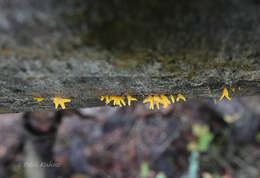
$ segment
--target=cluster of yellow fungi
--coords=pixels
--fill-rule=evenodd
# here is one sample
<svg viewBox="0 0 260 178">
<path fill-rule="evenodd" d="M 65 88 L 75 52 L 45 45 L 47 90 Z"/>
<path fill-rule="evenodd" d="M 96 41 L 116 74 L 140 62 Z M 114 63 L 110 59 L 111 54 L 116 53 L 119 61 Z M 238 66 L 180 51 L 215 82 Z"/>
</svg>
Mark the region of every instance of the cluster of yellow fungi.
<svg viewBox="0 0 260 178">
<path fill-rule="evenodd" d="M 124 100 L 125 98 L 125 96 L 101 96 L 101 99 L 99 100 L 104 101 L 105 99 L 105 103 L 108 104 L 112 101 L 113 101 L 113 105 L 116 106 L 122 107 L 123 106 L 121 105 L 126 106 L 126 104 Z M 129 95 L 126 96 L 128 103 L 127 102 L 128 106 L 130 106 L 132 101 L 137 101 L 137 99 Z"/>
<path fill-rule="evenodd" d="M 71 99 L 64 98 L 60 97 L 53 97 L 55 98 L 50 98 L 52 99 L 54 104 L 55 104 L 55 109 L 59 108 L 57 107 L 60 106 L 61 106 L 62 109 L 65 109 L 66 108 L 65 103 L 71 102 Z M 34 97 L 33 99 L 39 102 L 42 102 L 44 99 L 45 98 L 39 97 Z"/>
<path fill-rule="evenodd" d="M 160 103 L 165 108 L 172 103 L 175 103 L 175 99 L 173 95 L 170 95 L 171 102 L 165 95 L 160 94 L 162 95 L 150 95 L 146 98 L 144 99 L 143 103 L 150 103 L 150 109 L 154 110 L 154 106 L 156 106 L 159 110 L 160 108 Z M 108 104 L 113 101 L 113 105 L 116 106 L 123 107 L 121 106 L 126 106 L 126 104 L 124 100 L 125 98 L 125 96 L 101 96 L 100 100 L 103 101 L 105 101 L 106 104 Z M 132 101 L 137 101 L 137 98 L 135 98 L 129 95 L 126 96 L 128 102 L 128 106 L 130 106 Z M 178 102 L 180 100 L 186 101 L 186 99 L 182 94 L 178 94 L 176 100 Z"/>
<path fill-rule="evenodd" d="M 220 98 L 219 97 L 219 101 L 221 101 L 225 98 L 231 101 L 231 97 L 229 95 L 228 89 L 226 88 L 224 88 L 222 92 L 222 94 Z M 233 92 L 235 92 L 235 88 L 230 87 L 232 88 L 229 89 Z M 214 104 L 217 104 L 217 100 L 215 99 L 213 99 Z M 238 87 L 237 90 L 240 91 L 241 89 L 242 88 Z"/>
<path fill-rule="evenodd" d="M 175 99 L 173 95 L 170 95 L 169 98 L 166 96 L 162 94 L 158 94 L 154 95 L 148 95 L 143 101 L 144 104 L 148 103 L 150 104 L 149 108 L 153 110 L 156 106 L 158 110 L 162 104 L 163 108 L 169 107 L 167 106 L 181 100 L 186 101 L 186 99 L 182 94 L 178 94 L 176 100 Z M 127 106 L 125 105 L 131 106 L 131 102 L 133 101 L 137 101 L 137 98 L 135 98 L 129 95 L 125 96 L 101 96 L 100 100 L 105 102 L 105 104 L 108 104 L 112 102 L 114 106 L 120 106 L 118 107 Z M 52 99 L 56 110 L 60 105 L 62 109 L 66 109 L 65 103 L 71 102 L 71 99 L 64 98 L 60 97 L 53 97 L 55 98 L 50 98 Z M 228 89 L 224 88 L 221 96 L 218 101 L 222 101 L 225 98 L 231 101 L 231 97 L 229 95 Z M 34 97 L 33 99 L 37 101 L 37 102 L 41 102 L 45 99 L 41 97 Z M 235 88 L 230 88 L 232 92 L 235 92 Z M 216 105 L 217 101 L 218 100 L 214 99 L 213 100 Z M 240 86 L 236 89 L 241 90 Z M 127 99 L 127 103 L 126 105 L 125 98 Z M 210 93 L 208 94 L 211 94 L 211 90 Z"/>
<path fill-rule="evenodd" d="M 163 108 L 169 107 L 167 106 L 171 104 L 172 101 L 172 104 L 175 103 L 175 99 L 173 95 L 170 95 L 171 102 L 165 95 L 149 95 L 148 97 L 144 99 L 143 103 L 150 103 L 150 107 L 149 107 L 152 111 L 156 105 L 157 109 L 160 109 L 160 104 L 163 105 Z M 182 94 L 178 94 L 176 100 L 177 102 L 181 100 L 186 101 L 186 99 Z"/>
</svg>

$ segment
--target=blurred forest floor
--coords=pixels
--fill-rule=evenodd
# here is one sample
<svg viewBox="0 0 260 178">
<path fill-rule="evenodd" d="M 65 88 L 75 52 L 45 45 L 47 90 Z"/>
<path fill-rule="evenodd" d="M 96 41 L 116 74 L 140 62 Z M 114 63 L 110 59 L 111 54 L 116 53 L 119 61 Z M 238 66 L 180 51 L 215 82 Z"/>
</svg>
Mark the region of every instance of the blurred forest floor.
<svg viewBox="0 0 260 178">
<path fill-rule="evenodd" d="M 165 109 L 150 111 L 147 106 L 138 104 L 130 107 L 119 108 L 110 106 L 93 108 L 87 108 L 75 110 L 66 110 L 54 112 L 46 111 L 41 111 L 29 113 L 9 114 L 0 115 L 0 177 L 23 178 L 57 177 L 72 178 L 148 178 L 195 178 L 199 177 L 208 178 L 260 178 L 260 96 L 235 98 L 230 101 L 222 101 L 215 104 L 210 100 L 201 101 L 179 102 Z"/>
</svg>

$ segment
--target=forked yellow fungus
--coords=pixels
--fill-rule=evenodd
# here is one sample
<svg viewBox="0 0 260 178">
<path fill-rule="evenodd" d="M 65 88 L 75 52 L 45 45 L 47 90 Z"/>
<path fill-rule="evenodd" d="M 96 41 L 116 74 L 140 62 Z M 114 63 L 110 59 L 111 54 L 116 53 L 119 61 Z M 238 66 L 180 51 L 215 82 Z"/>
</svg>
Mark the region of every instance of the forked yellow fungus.
<svg viewBox="0 0 260 178">
<path fill-rule="evenodd" d="M 175 103 L 175 99 L 173 95 L 170 95 L 171 100 L 173 104 Z"/>
<path fill-rule="evenodd" d="M 180 100 L 186 101 L 186 99 L 182 94 L 178 94 L 176 100 L 178 102 Z"/>
<path fill-rule="evenodd" d="M 231 91 L 234 92 L 235 92 L 235 88 L 231 88 Z"/>
<path fill-rule="evenodd" d="M 222 101 L 224 98 L 225 97 L 229 100 L 231 100 L 231 97 L 230 99 L 229 94 L 227 88 L 224 88 L 222 94 L 222 95 L 219 100 L 220 101 Z"/>
<path fill-rule="evenodd" d="M 162 101 L 159 95 L 154 95 L 153 100 L 154 98 L 154 103 L 157 107 L 159 110 L 160 108 L 159 104 L 163 102 Z"/>
<path fill-rule="evenodd" d="M 162 103 L 164 108 L 165 108 L 172 103 L 170 101 L 165 95 L 160 95 L 161 99 L 161 105 Z"/>
<path fill-rule="evenodd" d="M 112 100 L 113 101 L 113 105 L 123 107 L 121 106 L 126 106 L 126 104 L 124 100 L 125 98 L 125 96 L 101 96 L 100 100 L 103 101 L 105 100 L 105 104 L 109 104 Z M 137 101 L 137 99 L 129 95 L 127 95 L 128 105 L 130 106 L 132 101 Z"/>
<path fill-rule="evenodd" d="M 160 106 L 158 105 L 162 104 L 165 109 L 169 104 L 171 104 L 170 100 L 164 95 L 149 95 L 148 97 L 144 99 L 143 103 L 150 103 L 150 107 L 149 108 L 153 110 L 154 109 L 154 105 L 156 105 L 157 109 L 160 109 Z"/>
<path fill-rule="evenodd" d="M 154 108 L 154 96 L 150 95 L 148 97 L 144 99 L 143 103 L 145 104 L 146 103 L 150 103 L 150 107 L 149 108 L 153 110 Z"/>
<path fill-rule="evenodd" d="M 72 101 L 69 99 L 58 97 L 54 97 L 56 98 L 52 98 L 53 102 L 55 105 L 55 109 L 57 109 L 59 105 L 60 105 L 62 109 L 63 109 L 67 108 L 65 107 L 65 103 L 70 102 Z"/>
<path fill-rule="evenodd" d="M 239 86 L 238 88 L 239 92 L 241 89 Z"/>
<path fill-rule="evenodd" d="M 131 105 L 131 101 L 137 101 L 137 99 L 129 95 L 127 95 L 128 105 L 129 107 Z"/>
<path fill-rule="evenodd" d="M 111 100 L 109 96 L 101 96 L 101 100 L 100 98 L 101 101 L 105 100 L 105 103 L 108 104 L 112 101 Z"/>
<path fill-rule="evenodd" d="M 113 101 L 113 105 L 116 106 L 122 107 L 122 105 L 126 106 L 124 99 L 126 97 L 122 96 L 110 96 L 110 100 Z"/>
<path fill-rule="evenodd" d="M 34 97 L 33 99 L 39 102 L 43 101 L 45 99 L 41 97 Z"/>
</svg>

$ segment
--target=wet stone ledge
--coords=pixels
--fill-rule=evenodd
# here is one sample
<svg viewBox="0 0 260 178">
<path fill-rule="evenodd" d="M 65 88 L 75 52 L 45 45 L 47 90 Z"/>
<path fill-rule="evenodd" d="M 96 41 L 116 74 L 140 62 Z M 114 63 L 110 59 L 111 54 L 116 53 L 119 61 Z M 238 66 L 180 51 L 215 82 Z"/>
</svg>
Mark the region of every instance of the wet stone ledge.
<svg viewBox="0 0 260 178">
<path fill-rule="evenodd" d="M 38 110 L 51 110 L 55 109 L 52 98 L 59 97 L 67 98 L 72 101 L 66 104 L 66 108 L 73 108 L 99 106 L 105 105 L 104 101 L 100 101 L 100 96 L 125 96 L 130 95 L 137 98 L 142 103 L 147 95 L 163 94 L 167 96 L 172 94 L 176 97 L 180 93 L 186 97 L 187 101 L 195 99 L 220 99 L 224 88 L 227 88 L 231 97 L 259 95 L 260 91 L 260 36 L 259 25 L 260 14 L 257 10 L 260 6 L 256 1 L 239 2 L 234 0 L 228 2 L 219 0 L 214 2 L 210 2 L 203 0 L 197 2 L 187 1 L 180 3 L 170 1 L 161 2 L 154 0 L 144 4 L 143 1 L 134 1 L 124 4 L 120 1 L 112 1 L 110 5 L 103 1 L 96 1 L 92 0 L 84 1 L 78 0 L 74 2 L 66 1 L 35 1 L 31 0 L 23 1 L 14 0 L 10 1 L 0 0 L 0 113 L 5 113 Z M 43 102 L 38 102 L 34 97 L 44 98 Z"/>
</svg>

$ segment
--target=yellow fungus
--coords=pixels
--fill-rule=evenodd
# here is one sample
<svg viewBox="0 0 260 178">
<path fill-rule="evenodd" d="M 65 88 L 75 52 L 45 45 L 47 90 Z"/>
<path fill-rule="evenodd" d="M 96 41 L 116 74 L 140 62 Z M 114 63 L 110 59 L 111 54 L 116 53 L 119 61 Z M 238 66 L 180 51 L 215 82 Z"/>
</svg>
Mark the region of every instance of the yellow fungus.
<svg viewBox="0 0 260 178">
<path fill-rule="evenodd" d="M 41 97 L 34 97 L 33 99 L 39 102 L 43 101 L 45 99 Z"/>
<path fill-rule="evenodd" d="M 116 106 L 123 107 L 121 106 L 126 106 L 126 104 L 124 100 L 125 98 L 125 96 L 101 96 L 100 100 L 103 101 L 105 100 L 105 103 L 108 104 L 112 101 L 113 101 L 113 105 Z M 129 95 L 127 97 L 129 107 L 131 105 L 131 101 L 137 101 L 137 99 Z"/>
<path fill-rule="evenodd" d="M 149 107 L 152 111 L 154 108 L 154 97 L 151 95 L 148 96 L 148 97 L 144 99 L 143 103 L 150 103 L 150 107 Z"/>
<path fill-rule="evenodd" d="M 63 109 L 67 108 L 65 107 L 65 103 L 70 102 L 72 101 L 69 99 L 58 97 L 54 97 L 56 98 L 52 98 L 53 102 L 55 105 L 55 109 L 57 109 L 59 105 L 60 105 L 62 109 Z"/>
<path fill-rule="evenodd" d="M 105 103 L 108 104 L 112 101 L 111 100 L 109 96 L 101 96 L 100 100 L 103 101 L 105 99 L 106 100 Z"/>
<path fill-rule="evenodd" d="M 126 97 L 122 96 L 110 96 L 111 101 L 113 101 L 113 105 L 116 106 L 122 107 L 122 105 L 126 106 L 124 99 Z"/>
<path fill-rule="evenodd" d="M 137 99 L 129 95 L 127 97 L 128 102 L 128 106 L 132 105 L 131 104 L 131 101 L 137 101 Z"/>
<path fill-rule="evenodd" d="M 178 94 L 177 97 L 176 101 L 178 102 L 180 100 L 186 101 L 186 99 L 182 94 Z"/>
<path fill-rule="evenodd" d="M 229 94 L 227 88 L 224 88 L 222 94 L 222 95 L 219 100 L 222 101 L 224 98 L 225 97 L 229 100 L 231 100 L 231 97 L 230 99 Z"/>
<path fill-rule="evenodd" d="M 239 86 L 238 88 L 239 92 L 241 89 Z"/>
<path fill-rule="evenodd" d="M 164 95 L 149 95 L 148 97 L 144 99 L 143 103 L 150 103 L 150 107 L 149 108 L 153 110 L 154 109 L 154 105 L 156 105 L 157 109 L 160 109 L 160 104 L 162 104 L 165 109 L 169 104 L 171 104 L 170 100 Z"/>
<path fill-rule="evenodd" d="M 160 105 L 158 104 L 162 103 L 162 100 L 159 95 L 154 95 L 154 103 L 158 109 L 160 109 Z"/>
<path fill-rule="evenodd" d="M 235 92 L 235 88 L 231 88 L 231 91 L 234 92 Z"/>
<path fill-rule="evenodd" d="M 164 108 L 165 108 L 170 104 L 171 104 L 170 100 L 164 95 L 160 95 L 161 99 L 161 105 L 162 103 Z"/>
<path fill-rule="evenodd" d="M 171 100 L 173 104 L 175 103 L 175 99 L 173 95 L 170 95 Z"/>
</svg>

